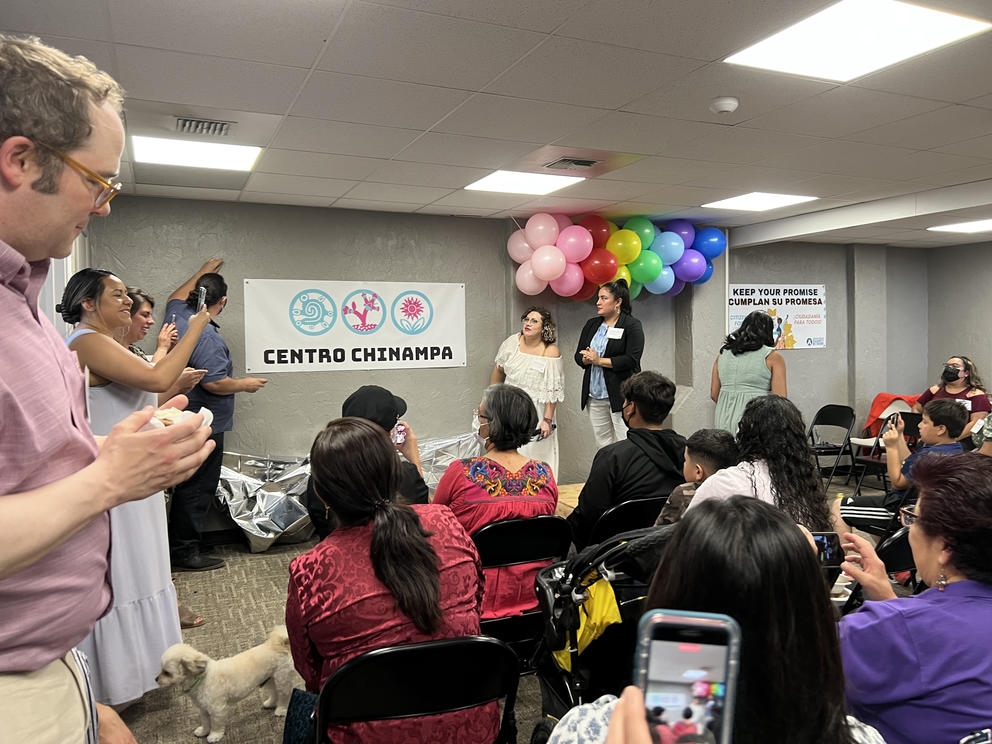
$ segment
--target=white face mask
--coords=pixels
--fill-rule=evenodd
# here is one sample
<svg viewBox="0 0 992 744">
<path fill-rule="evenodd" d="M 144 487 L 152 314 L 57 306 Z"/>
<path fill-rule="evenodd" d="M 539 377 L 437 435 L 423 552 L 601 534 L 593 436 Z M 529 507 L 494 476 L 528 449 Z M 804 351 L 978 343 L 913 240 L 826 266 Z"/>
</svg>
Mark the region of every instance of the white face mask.
<svg viewBox="0 0 992 744">
<path fill-rule="evenodd" d="M 473 414 L 472 431 L 477 442 L 484 447 L 488 437 L 481 436 L 481 428 L 482 424 L 477 412 Z"/>
</svg>

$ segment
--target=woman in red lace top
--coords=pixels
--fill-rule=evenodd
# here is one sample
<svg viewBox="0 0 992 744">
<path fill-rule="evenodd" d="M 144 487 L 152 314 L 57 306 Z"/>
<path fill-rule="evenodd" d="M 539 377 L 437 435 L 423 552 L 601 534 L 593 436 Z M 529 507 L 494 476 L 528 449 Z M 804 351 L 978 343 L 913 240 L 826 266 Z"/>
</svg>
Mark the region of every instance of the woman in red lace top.
<svg viewBox="0 0 992 744">
<path fill-rule="evenodd" d="M 473 543 L 448 508 L 434 505 L 402 505 L 395 503 L 399 463 L 395 449 L 383 429 L 361 418 L 343 418 L 331 421 L 317 437 L 311 450 L 311 471 L 315 491 L 337 526 L 326 539 L 291 562 L 286 617 L 294 662 L 309 691 L 318 693 L 326 678 L 347 661 L 367 651 L 387 646 L 478 634 L 482 595 L 481 566 Z M 494 741 L 500 725 L 496 703 L 484 707 L 427 717 L 329 726 L 328 737 L 336 743 L 426 741 L 450 744 Z"/>
<path fill-rule="evenodd" d="M 513 518 L 524 518 L 555 513 L 558 497 L 557 485 L 548 464 L 519 454 L 516 450 L 536 436 L 537 416 L 531 397 L 519 387 L 497 383 L 487 388 L 478 409 L 474 426 L 486 449 L 484 456 L 455 461 L 447 468 L 436 489 L 433 503 L 448 505 L 469 535 L 491 522 Z M 544 562 L 484 570 L 486 590 L 483 611 L 483 619 L 518 614 L 535 606 L 534 577 Z"/>
</svg>

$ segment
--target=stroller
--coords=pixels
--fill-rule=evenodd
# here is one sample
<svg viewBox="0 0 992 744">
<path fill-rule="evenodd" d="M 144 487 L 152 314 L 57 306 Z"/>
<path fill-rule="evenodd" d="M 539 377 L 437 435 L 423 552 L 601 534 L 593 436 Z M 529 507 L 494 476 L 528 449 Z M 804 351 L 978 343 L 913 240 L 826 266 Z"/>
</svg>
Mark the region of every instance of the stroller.
<svg viewBox="0 0 992 744">
<path fill-rule="evenodd" d="M 542 718 L 532 733 L 531 744 L 544 744 L 559 719 L 574 706 L 592 701 L 604 694 L 618 695 L 632 680 L 637 628 L 647 588 L 671 531 L 670 527 L 651 527 L 619 534 L 595 546 L 590 546 L 567 560 L 553 564 L 539 571 L 535 586 L 545 625 L 544 636 L 535 655 L 535 663 L 542 696 Z"/>
</svg>

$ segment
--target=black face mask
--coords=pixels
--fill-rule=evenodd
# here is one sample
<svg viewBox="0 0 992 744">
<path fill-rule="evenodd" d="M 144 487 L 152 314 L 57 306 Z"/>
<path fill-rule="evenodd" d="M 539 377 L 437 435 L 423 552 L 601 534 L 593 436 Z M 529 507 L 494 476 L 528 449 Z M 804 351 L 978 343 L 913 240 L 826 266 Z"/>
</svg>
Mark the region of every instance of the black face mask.
<svg viewBox="0 0 992 744">
<path fill-rule="evenodd" d="M 942 374 L 942 380 L 947 383 L 952 383 L 958 381 L 959 379 L 960 370 L 956 367 L 948 365 L 944 367 Z"/>
</svg>

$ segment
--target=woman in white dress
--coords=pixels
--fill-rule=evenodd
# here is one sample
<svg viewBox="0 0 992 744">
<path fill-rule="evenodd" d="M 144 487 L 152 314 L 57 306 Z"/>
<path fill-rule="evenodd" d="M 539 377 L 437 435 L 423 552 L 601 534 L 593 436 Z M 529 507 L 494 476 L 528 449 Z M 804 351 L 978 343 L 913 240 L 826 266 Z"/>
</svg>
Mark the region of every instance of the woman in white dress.
<svg viewBox="0 0 992 744">
<path fill-rule="evenodd" d="M 158 686 L 155 680 L 163 650 L 182 641 L 175 591 L 171 579 L 164 495 L 160 492 L 142 500 L 127 503 L 110 510 L 112 544 L 110 570 L 114 595 L 112 608 L 78 646 L 89 658 L 95 700 L 111 706 L 130 702 Z M 132 302 L 123 283 L 109 272 L 86 268 L 70 278 L 58 309 L 66 323 L 78 324 L 66 343 L 77 354 L 81 368 L 89 371 L 89 406 L 91 430 L 97 435 L 103 435 L 131 412 L 157 403 L 155 393 L 169 390 L 180 376 L 210 315 L 204 309 L 190 319 L 190 331 L 159 361 L 152 364 L 131 353 L 116 340 L 131 323 L 130 310 Z"/>
<path fill-rule="evenodd" d="M 489 384 L 507 383 L 521 388 L 527 392 L 535 403 L 539 421 L 540 438 L 520 448 L 519 452 L 529 458 L 547 462 L 557 480 L 559 454 L 555 418 L 556 405 L 564 400 L 564 378 L 560 351 L 556 345 L 556 327 L 549 311 L 539 306 L 533 306 L 521 315 L 522 330 L 506 339 L 499 348 Z"/>
</svg>

